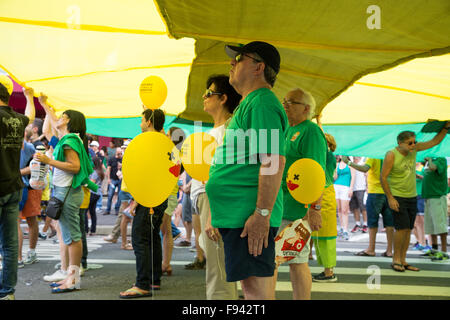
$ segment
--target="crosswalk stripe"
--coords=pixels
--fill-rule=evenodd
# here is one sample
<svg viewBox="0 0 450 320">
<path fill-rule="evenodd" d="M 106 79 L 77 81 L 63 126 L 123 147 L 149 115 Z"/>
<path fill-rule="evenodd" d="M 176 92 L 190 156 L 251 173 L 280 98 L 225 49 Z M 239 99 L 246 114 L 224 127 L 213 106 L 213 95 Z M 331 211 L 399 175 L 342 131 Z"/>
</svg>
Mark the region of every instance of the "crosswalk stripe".
<svg viewBox="0 0 450 320">
<path fill-rule="evenodd" d="M 312 287 L 312 292 L 339 293 L 367 294 L 388 295 L 402 295 L 425 296 L 431 296 L 450 297 L 450 288 L 448 287 L 428 286 L 404 285 L 380 284 L 379 288 L 372 287 L 366 284 L 354 283 L 344 283 L 340 282 L 332 283 L 317 283 L 313 282 Z M 278 281 L 276 287 L 276 291 L 292 291 L 292 286 L 290 282 L 284 281 Z"/>
</svg>

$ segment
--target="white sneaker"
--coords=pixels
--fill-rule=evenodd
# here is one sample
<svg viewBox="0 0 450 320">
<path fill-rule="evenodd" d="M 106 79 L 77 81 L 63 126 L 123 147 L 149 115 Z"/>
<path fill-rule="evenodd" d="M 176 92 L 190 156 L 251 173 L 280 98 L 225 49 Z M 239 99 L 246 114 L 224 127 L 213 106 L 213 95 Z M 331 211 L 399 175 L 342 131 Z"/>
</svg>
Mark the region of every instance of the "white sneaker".
<svg viewBox="0 0 450 320">
<path fill-rule="evenodd" d="M 66 279 L 67 275 L 67 271 L 62 271 L 64 270 L 59 269 L 51 275 L 48 275 L 43 277 L 44 281 L 51 282 L 57 282 Z"/>
<path fill-rule="evenodd" d="M 33 252 L 28 252 L 27 254 L 27 258 L 22 262 L 26 265 L 27 265 L 35 263 L 39 261 L 37 258 L 37 256 L 36 252 L 32 253 Z"/>
</svg>

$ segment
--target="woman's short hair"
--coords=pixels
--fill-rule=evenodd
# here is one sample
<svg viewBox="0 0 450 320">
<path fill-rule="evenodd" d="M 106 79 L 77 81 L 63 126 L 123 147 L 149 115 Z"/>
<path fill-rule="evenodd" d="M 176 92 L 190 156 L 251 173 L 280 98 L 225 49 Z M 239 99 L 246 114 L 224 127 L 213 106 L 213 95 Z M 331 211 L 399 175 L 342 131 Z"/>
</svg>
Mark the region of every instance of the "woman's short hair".
<svg viewBox="0 0 450 320">
<path fill-rule="evenodd" d="M 215 85 L 216 91 L 226 95 L 228 100 L 225 102 L 225 106 L 228 112 L 232 114 L 238 105 L 242 97 L 236 91 L 229 83 L 229 77 L 225 75 L 213 75 L 208 78 L 206 85 L 208 89 L 213 83 Z"/>
</svg>

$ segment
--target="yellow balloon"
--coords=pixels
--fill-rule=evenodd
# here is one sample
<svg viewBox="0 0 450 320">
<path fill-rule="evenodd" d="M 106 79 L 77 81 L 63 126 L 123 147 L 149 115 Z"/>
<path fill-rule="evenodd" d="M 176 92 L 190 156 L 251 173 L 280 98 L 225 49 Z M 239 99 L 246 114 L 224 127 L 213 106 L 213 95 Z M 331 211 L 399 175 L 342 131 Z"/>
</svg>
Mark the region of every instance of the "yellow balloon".
<svg viewBox="0 0 450 320">
<path fill-rule="evenodd" d="M 172 141 L 166 135 L 156 132 L 147 132 L 138 135 L 130 142 L 124 154 L 122 165 L 123 180 L 125 181 L 128 190 L 136 201 L 140 204 L 147 207 L 156 207 L 165 201 L 171 193 L 177 183 L 180 174 L 181 164 L 178 151 Z"/>
<path fill-rule="evenodd" d="M 288 189 L 294 199 L 303 204 L 310 204 L 317 200 L 321 195 L 325 186 L 325 173 L 322 167 L 315 160 L 304 158 L 296 161 L 291 165 L 287 172 L 286 181 Z"/>
<path fill-rule="evenodd" d="M 183 143 L 181 150 L 181 160 L 184 168 L 191 177 L 197 180 L 205 182 L 209 179 L 209 171 L 212 160 L 217 144 L 215 138 L 209 134 L 204 132 L 199 132 L 190 135 Z"/>
<path fill-rule="evenodd" d="M 0 75 L 0 83 L 4 85 L 8 91 L 10 95 L 12 94 L 14 85 L 13 86 L 13 82 L 8 76 L 4 75 Z"/>
<path fill-rule="evenodd" d="M 167 96 L 167 87 L 164 81 L 160 77 L 156 76 L 149 76 L 143 80 L 140 86 L 139 90 L 139 94 L 142 102 L 147 108 L 152 109 L 158 109 L 164 102 Z"/>
</svg>

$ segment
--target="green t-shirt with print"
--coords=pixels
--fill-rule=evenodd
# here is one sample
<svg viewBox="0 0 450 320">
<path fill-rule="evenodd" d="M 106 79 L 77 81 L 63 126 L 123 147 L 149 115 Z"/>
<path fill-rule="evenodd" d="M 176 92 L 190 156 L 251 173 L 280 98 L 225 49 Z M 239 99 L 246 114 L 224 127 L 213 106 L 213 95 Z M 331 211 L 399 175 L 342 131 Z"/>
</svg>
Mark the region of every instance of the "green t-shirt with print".
<svg viewBox="0 0 450 320">
<path fill-rule="evenodd" d="M 265 154 L 284 155 L 284 146 L 285 132 L 288 125 L 286 114 L 281 104 L 272 91 L 266 88 L 260 88 L 250 93 L 241 101 L 226 130 L 223 144 L 216 149 L 209 173 L 209 179 L 206 185 L 206 191 L 210 204 L 212 221 L 212 225 L 217 228 L 242 228 L 249 217 L 253 214 L 256 207 L 261 160 L 258 154 Z M 280 188 L 271 214 L 270 223 L 271 227 L 280 227 L 282 214 L 282 193 Z M 274 174 L 279 170 L 274 166 Z"/>
<path fill-rule="evenodd" d="M 437 166 L 436 170 L 430 170 L 428 166 L 424 172 L 424 177 L 422 181 L 422 198 L 428 199 L 431 198 L 439 198 L 442 196 L 447 194 L 448 187 L 447 172 L 447 163 L 446 159 L 442 157 L 432 158 L 432 162 Z"/>
<path fill-rule="evenodd" d="M 317 161 L 326 173 L 327 157 L 328 148 L 325 135 L 318 125 L 309 120 L 306 120 L 297 125 L 288 128 L 286 135 L 285 149 L 286 151 L 286 165 L 284 171 L 282 183 L 282 187 L 284 195 L 283 219 L 292 220 L 296 220 L 305 216 L 307 212 L 307 207 L 294 199 L 289 192 L 286 181 L 287 172 L 292 164 L 299 159 L 308 158 Z"/>
</svg>

